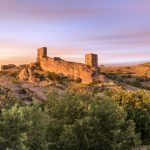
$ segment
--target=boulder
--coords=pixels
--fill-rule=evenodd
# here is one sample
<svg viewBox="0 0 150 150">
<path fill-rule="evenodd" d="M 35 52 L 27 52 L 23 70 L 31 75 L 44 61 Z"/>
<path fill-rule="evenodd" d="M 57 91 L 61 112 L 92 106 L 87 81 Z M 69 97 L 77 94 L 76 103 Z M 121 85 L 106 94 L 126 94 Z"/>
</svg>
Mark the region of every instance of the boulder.
<svg viewBox="0 0 150 150">
<path fill-rule="evenodd" d="M 18 68 L 21 70 L 27 66 L 27 64 L 21 64 L 23 65 L 19 65 Z"/>
<path fill-rule="evenodd" d="M 38 65 L 37 63 L 31 63 L 27 66 L 32 70 L 33 70 L 37 69 Z"/>
<path fill-rule="evenodd" d="M 39 79 L 35 77 L 34 70 L 31 70 L 31 68 L 28 68 L 28 75 L 29 73 L 28 81 L 31 82 L 39 82 Z"/>
<path fill-rule="evenodd" d="M 110 78 L 109 80 L 105 75 L 99 75 L 97 79 L 97 81 L 100 81 L 102 83 L 109 83 L 110 82 Z"/>
<path fill-rule="evenodd" d="M 23 81 L 26 80 L 28 80 L 29 76 L 28 68 L 26 67 L 25 67 L 20 71 L 19 75 L 19 79 Z"/>
<path fill-rule="evenodd" d="M 21 81 L 37 82 L 39 81 L 39 79 L 35 77 L 34 70 L 37 68 L 33 67 L 30 63 L 30 65 L 28 65 L 21 70 L 19 74 L 19 76 L 18 76 Z"/>
</svg>

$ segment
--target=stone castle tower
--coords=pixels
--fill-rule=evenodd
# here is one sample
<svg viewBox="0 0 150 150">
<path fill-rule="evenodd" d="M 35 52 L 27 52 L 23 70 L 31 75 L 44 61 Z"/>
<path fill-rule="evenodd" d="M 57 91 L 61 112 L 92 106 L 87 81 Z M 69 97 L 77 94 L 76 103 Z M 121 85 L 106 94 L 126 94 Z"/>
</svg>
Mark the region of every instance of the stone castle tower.
<svg viewBox="0 0 150 150">
<path fill-rule="evenodd" d="M 93 67 L 98 67 L 98 58 L 97 54 L 90 53 L 92 54 L 86 54 L 85 57 L 85 64 Z"/>
<path fill-rule="evenodd" d="M 45 47 L 40 48 L 38 49 L 37 58 L 37 62 L 40 63 L 40 60 L 44 58 L 47 58 L 47 48 Z"/>
<path fill-rule="evenodd" d="M 86 54 L 85 57 L 85 64 L 93 67 L 98 67 L 98 58 L 97 54 L 89 53 L 91 54 Z M 40 63 L 40 60 L 44 58 L 47 58 L 47 48 L 45 47 L 41 47 L 43 48 L 39 48 L 38 51 L 37 62 Z"/>
<path fill-rule="evenodd" d="M 58 74 L 62 74 L 65 76 L 72 77 L 70 78 L 76 79 L 80 78 L 82 82 L 83 83 L 88 84 L 92 83 L 97 80 L 97 79 L 100 74 L 98 66 L 98 56 L 95 54 L 89 54 L 85 55 L 85 64 L 81 63 L 72 62 L 63 60 L 57 57 L 48 57 L 47 54 L 47 49 L 46 47 L 42 47 L 37 50 L 37 62 L 39 66 L 42 70 L 55 73 Z"/>
</svg>

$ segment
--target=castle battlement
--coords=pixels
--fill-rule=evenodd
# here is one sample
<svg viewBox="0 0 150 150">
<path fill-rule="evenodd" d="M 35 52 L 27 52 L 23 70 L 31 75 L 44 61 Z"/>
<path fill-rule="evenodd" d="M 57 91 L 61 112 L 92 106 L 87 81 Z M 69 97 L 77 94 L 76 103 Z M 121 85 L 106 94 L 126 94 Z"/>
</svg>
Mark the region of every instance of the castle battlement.
<svg viewBox="0 0 150 150">
<path fill-rule="evenodd" d="M 81 79 L 83 83 L 89 84 L 95 81 L 97 77 L 98 77 L 100 73 L 99 74 L 98 61 L 98 56 L 95 54 L 87 54 L 85 57 L 85 64 L 72 62 L 62 60 L 62 59 L 58 57 L 54 57 L 52 58 L 47 56 L 47 48 L 45 47 L 38 49 L 37 61 L 40 67 L 45 71 L 53 72 L 59 74 L 63 74 L 66 76 L 67 76 L 71 77 L 75 79 L 79 78 Z"/>
</svg>

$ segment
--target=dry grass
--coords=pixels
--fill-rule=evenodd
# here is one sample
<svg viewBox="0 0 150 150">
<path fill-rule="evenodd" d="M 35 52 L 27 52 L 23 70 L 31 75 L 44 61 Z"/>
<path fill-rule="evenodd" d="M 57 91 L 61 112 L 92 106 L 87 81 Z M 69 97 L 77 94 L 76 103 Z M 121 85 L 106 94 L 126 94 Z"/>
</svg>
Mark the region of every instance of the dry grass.
<svg viewBox="0 0 150 150">
<path fill-rule="evenodd" d="M 142 88 L 149 89 L 150 87 L 149 80 L 150 82 L 150 63 L 147 63 L 143 64 L 134 66 L 130 66 L 116 67 L 103 67 L 101 68 L 101 72 L 107 75 L 111 78 L 120 82 L 121 82 Z"/>
</svg>

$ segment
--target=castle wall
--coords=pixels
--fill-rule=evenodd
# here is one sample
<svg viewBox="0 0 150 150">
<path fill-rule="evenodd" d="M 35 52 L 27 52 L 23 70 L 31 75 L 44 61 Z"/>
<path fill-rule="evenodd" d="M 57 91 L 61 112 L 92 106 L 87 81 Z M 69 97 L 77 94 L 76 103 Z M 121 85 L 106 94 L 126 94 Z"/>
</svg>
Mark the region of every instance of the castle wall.
<svg viewBox="0 0 150 150">
<path fill-rule="evenodd" d="M 58 74 L 62 74 L 66 76 L 72 77 L 76 79 L 79 78 L 81 78 L 82 82 L 86 84 L 89 84 L 93 82 L 99 74 L 98 68 L 96 69 L 95 67 L 91 67 L 84 64 L 71 62 L 64 61 L 60 59 L 48 58 L 44 58 L 40 59 L 40 67 L 45 71 L 53 72 Z"/>
</svg>

